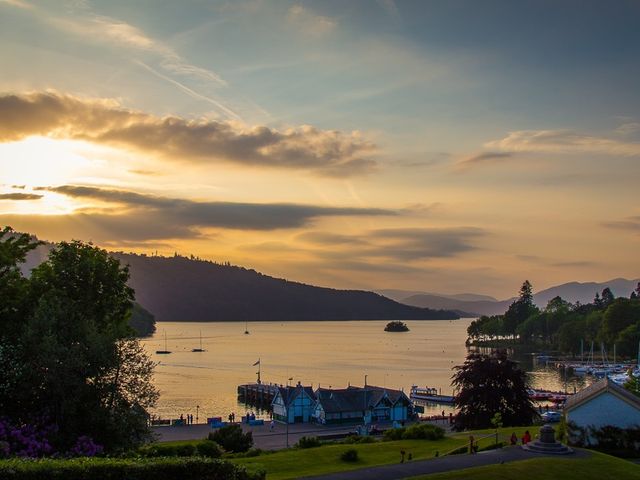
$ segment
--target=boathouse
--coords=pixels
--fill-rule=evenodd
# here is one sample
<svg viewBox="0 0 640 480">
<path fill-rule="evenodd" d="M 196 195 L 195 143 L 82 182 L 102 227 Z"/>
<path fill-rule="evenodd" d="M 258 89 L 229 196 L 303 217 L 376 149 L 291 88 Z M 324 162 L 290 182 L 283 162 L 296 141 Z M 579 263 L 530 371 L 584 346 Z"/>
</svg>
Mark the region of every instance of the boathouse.
<svg viewBox="0 0 640 480">
<path fill-rule="evenodd" d="M 317 400 L 313 414 L 313 421 L 322 424 L 346 424 L 368 423 L 395 421 L 404 421 L 409 418 L 412 403 L 406 395 L 401 391 L 372 386 L 358 387 L 350 386 L 345 389 L 319 389 L 315 391 Z"/>
<path fill-rule="evenodd" d="M 590 427 L 597 430 L 607 426 L 611 426 L 625 429 L 630 428 L 640 428 L 640 398 L 605 377 L 601 380 L 573 395 L 567 399 L 564 409 L 567 423 L 584 430 Z M 589 443 L 595 443 L 595 438 L 588 438 Z"/>
<path fill-rule="evenodd" d="M 312 416 L 316 402 L 316 396 L 311 386 L 303 386 L 299 383 L 295 386 L 278 387 L 272 402 L 273 416 L 276 421 L 287 423 L 305 423 L 309 422 Z"/>
</svg>

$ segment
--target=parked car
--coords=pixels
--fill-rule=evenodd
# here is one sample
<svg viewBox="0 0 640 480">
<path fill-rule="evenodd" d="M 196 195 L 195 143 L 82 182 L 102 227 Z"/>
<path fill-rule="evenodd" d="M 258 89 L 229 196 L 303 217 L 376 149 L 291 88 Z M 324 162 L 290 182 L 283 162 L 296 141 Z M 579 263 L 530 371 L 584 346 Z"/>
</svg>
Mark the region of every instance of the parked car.
<svg viewBox="0 0 640 480">
<path fill-rule="evenodd" d="M 558 411 L 550 411 L 542 414 L 541 417 L 544 422 L 547 423 L 559 422 L 560 421 L 562 417 L 562 413 Z"/>
</svg>

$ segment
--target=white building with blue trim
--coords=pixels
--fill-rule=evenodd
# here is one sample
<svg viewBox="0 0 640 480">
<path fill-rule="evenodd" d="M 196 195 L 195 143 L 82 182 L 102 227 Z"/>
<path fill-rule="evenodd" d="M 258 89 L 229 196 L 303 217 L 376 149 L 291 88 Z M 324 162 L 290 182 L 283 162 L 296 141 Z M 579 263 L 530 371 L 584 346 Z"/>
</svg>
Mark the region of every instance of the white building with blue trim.
<svg viewBox="0 0 640 480">
<path fill-rule="evenodd" d="M 596 440 L 588 434 L 588 429 L 597 430 L 607 426 L 611 426 L 623 429 L 634 428 L 640 429 L 640 398 L 614 382 L 605 377 L 605 378 L 569 397 L 565 405 L 564 410 L 566 421 L 570 428 L 575 427 L 584 431 L 587 435 L 588 442 L 593 444 Z"/>
</svg>

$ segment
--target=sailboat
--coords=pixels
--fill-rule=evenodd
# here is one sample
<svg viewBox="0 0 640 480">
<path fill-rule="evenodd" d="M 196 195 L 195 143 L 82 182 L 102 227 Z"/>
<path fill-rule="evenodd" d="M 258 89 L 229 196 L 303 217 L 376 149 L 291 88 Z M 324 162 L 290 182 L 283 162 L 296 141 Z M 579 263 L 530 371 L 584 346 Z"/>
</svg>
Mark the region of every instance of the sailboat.
<svg viewBox="0 0 640 480">
<path fill-rule="evenodd" d="M 192 352 L 204 352 L 207 351 L 203 349 L 202 342 L 202 334 L 200 330 L 200 347 L 198 348 L 194 348 L 193 347 Z"/>
<path fill-rule="evenodd" d="M 171 354 L 172 352 L 168 350 L 167 344 L 167 340 L 166 331 L 164 333 L 165 345 L 165 349 L 163 350 L 158 350 L 157 349 L 156 354 Z"/>
</svg>

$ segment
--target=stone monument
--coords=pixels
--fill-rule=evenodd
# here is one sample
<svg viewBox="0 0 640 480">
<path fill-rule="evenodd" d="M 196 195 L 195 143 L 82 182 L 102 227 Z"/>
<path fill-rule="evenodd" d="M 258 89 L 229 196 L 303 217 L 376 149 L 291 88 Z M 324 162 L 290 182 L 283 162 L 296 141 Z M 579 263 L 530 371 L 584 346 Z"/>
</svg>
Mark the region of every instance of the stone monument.
<svg viewBox="0 0 640 480">
<path fill-rule="evenodd" d="M 539 439 L 522 446 L 521 448 L 527 451 L 536 453 L 553 454 L 570 454 L 574 453 L 574 450 L 560 443 L 555 440 L 555 432 L 552 426 L 547 423 L 540 428 L 540 437 Z"/>
</svg>

